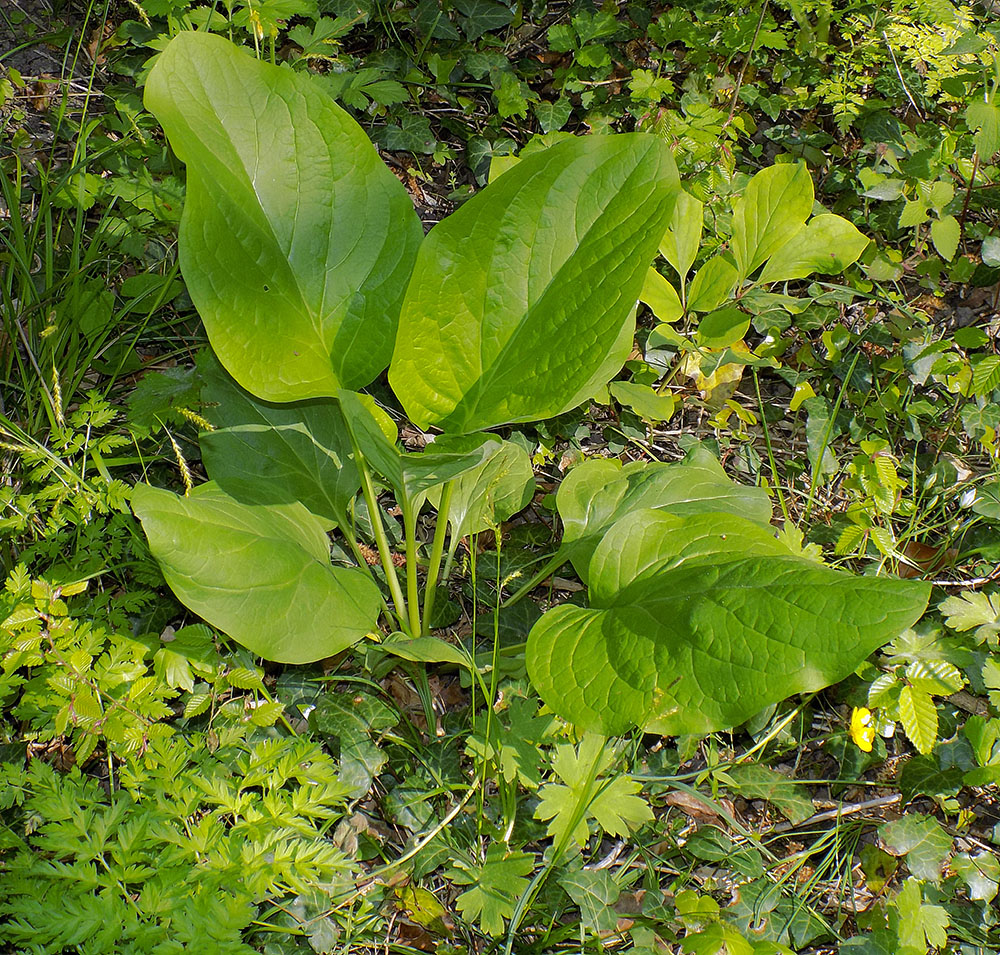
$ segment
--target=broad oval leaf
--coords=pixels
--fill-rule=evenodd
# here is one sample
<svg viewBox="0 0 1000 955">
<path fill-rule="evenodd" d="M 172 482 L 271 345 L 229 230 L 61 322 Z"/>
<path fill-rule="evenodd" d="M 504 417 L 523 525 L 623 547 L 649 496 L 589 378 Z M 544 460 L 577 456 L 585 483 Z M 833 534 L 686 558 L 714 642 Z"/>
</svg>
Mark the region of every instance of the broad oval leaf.
<svg viewBox="0 0 1000 955">
<path fill-rule="evenodd" d="M 812 179 L 804 163 L 774 165 L 759 172 L 750 180 L 741 199 L 734 204 L 732 249 L 738 265 L 740 279 L 748 276 L 777 250 L 801 231 L 812 209 L 814 194 Z"/>
<path fill-rule="evenodd" d="M 563 525 L 563 551 L 583 580 L 587 580 L 588 567 L 597 544 L 612 525 L 633 511 L 651 507 L 681 516 L 710 512 L 726 512 L 739 515 L 767 527 L 771 517 L 771 506 L 765 490 L 734 484 L 710 452 L 696 454 L 680 464 L 634 462 L 624 465 L 613 459 L 588 459 L 570 471 L 560 486 L 555 500 Z"/>
<path fill-rule="evenodd" d="M 447 517 L 454 536 L 460 539 L 487 529 L 507 519 L 524 508 L 531 499 L 535 485 L 533 470 L 527 452 L 512 442 L 504 441 L 486 461 L 455 479 Z M 440 505 L 441 488 L 435 488 L 427 497 L 436 508 Z"/>
<path fill-rule="evenodd" d="M 838 274 L 859 259 L 870 241 L 848 220 L 834 214 L 824 214 L 813 217 L 805 228 L 777 250 L 766 263 L 759 278 L 760 284 L 804 278 L 816 272 L 824 274 Z"/>
<path fill-rule="evenodd" d="M 730 297 L 736 286 L 738 279 L 737 267 L 724 255 L 717 255 L 706 261 L 693 278 L 688 291 L 687 306 L 690 311 L 707 312 L 717 308 Z"/>
<path fill-rule="evenodd" d="M 716 514 L 676 521 L 658 519 L 656 528 L 636 536 L 633 517 L 626 533 L 613 527 L 594 555 L 589 571 L 599 605 L 587 608 L 563 605 L 546 613 L 530 632 L 527 647 L 527 670 L 542 699 L 559 715 L 581 727 L 613 736 L 636 726 L 663 734 L 706 733 L 736 726 L 763 708 L 796 693 L 816 690 L 845 678 L 868 655 L 917 620 L 925 608 L 930 588 L 927 584 L 849 575 L 779 550 L 771 554 L 757 527 L 736 516 Z M 678 540 L 678 552 L 670 557 L 671 541 Z"/>
<path fill-rule="evenodd" d="M 697 340 L 700 346 L 716 349 L 728 347 L 743 339 L 750 326 L 751 317 L 736 306 L 729 306 L 713 312 L 706 316 L 700 321 L 697 331 Z"/>
<path fill-rule="evenodd" d="M 404 303 L 389 378 L 409 417 L 421 428 L 433 424 L 455 433 L 479 430 L 510 422 L 536 420 L 560 414 L 592 396 L 623 364 L 633 341 L 635 304 L 678 188 L 677 170 L 666 146 L 654 137 L 642 134 L 576 137 L 523 159 L 433 229 L 422 245 Z"/>
<path fill-rule="evenodd" d="M 238 385 L 212 357 L 198 359 L 203 378 L 202 396 L 208 417 L 216 429 L 199 435 L 203 463 L 210 478 L 235 499 L 248 504 L 289 504 L 299 501 L 314 514 L 336 523 L 343 521 L 362 481 L 353 459 L 353 450 L 339 402 L 330 398 L 291 403 L 273 403 L 257 399 Z"/>
<path fill-rule="evenodd" d="M 682 189 L 678 194 L 669 225 L 659 244 L 659 251 L 677 272 L 682 285 L 697 255 L 700 245 L 703 227 L 704 207 L 702 203 Z"/>
<path fill-rule="evenodd" d="M 157 60 L 146 85 L 145 104 L 163 125 L 175 154 L 187 164 L 187 190 L 180 229 L 180 263 L 187 286 L 221 362 L 244 388 L 270 401 L 286 401 L 334 395 L 339 387 L 364 387 L 385 368 L 391 355 L 400 305 L 423 232 L 405 189 L 382 163 L 365 133 L 308 75 L 259 62 L 225 39 L 211 34 L 185 32 L 174 38 Z"/>
<path fill-rule="evenodd" d="M 416 499 L 426 491 L 444 484 L 477 467 L 490 457 L 501 446 L 501 439 L 492 434 L 454 435 L 439 436 L 420 453 L 400 452 L 384 423 L 388 418 L 370 396 L 342 390 L 338 396 L 343 407 L 347 426 L 367 463 L 384 478 L 396 493 L 399 501 Z"/>
<path fill-rule="evenodd" d="M 638 299 L 648 306 L 661 322 L 668 323 L 678 320 L 684 314 L 684 308 L 676 291 L 666 278 L 651 266 L 648 270 Z"/>
<path fill-rule="evenodd" d="M 167 582 L 182 603 L 259 656 L 282 663 L 310 663 L 343 651 L 375 629 L 383 600 L 372 578 L 360 569 L 331 566 L 328 541 L 322 522 L 299 504 L 266 506 L 241 504 L 210 482 L 184 497 L 146 485 L 137 485 L 131 501 Z"/>
</svg>

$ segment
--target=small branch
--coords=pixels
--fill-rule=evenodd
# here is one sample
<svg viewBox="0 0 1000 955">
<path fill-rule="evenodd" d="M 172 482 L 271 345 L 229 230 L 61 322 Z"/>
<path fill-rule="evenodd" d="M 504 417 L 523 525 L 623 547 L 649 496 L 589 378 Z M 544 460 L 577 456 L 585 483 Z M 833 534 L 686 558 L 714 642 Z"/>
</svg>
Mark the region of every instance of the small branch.
<svg viewBox="0 0 1000 955">
<path fill-rule="evenodd" d="M 761 836 L 778 834 L 794 830 L 812 824 L 839 819 L 848 815 L 852 815 L 873 809 L 882 808 L 899 803 L 902 797 L 897 793 L 889 796 L 880 797 L 859 803 L 843 805 L 836 808 L 815 814 L 799 823 L 782 823 L 762 832 Z"/>
</svg>

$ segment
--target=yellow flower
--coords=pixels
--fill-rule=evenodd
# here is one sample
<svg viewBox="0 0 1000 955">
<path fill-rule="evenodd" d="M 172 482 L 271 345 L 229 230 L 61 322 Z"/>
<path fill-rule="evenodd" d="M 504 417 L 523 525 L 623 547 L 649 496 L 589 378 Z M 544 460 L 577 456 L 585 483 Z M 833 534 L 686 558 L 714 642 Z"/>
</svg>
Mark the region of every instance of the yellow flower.
<svg viewBox="0 0 1000 955">
<path fill-rule="evenodd" d="M 864 752 L 871 752 L 876 731 L 871 711 L 864 707 L 855 707 L 852 712 L 850 722 L 849 735 L 856 745 Z"/>
</svg>

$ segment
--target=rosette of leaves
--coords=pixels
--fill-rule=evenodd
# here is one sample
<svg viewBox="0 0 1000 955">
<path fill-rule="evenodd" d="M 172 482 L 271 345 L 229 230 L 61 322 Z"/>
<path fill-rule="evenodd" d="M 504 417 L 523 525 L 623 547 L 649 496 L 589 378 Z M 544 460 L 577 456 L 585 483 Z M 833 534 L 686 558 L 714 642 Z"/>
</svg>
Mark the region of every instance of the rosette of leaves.
<svg viewBox="0 0 1000 955">
<path fill-rule="evenodd" d="M 622 367 L 632 348 L 637 300 L 679 190 L 676 166 L 662 141 L 642 134 L 570 138 L 521 159 L 421 239 L 413 208 L 362 132 L 307 76 L 257 62 L 216 36 L 182 33 L 164 50 L 149 78 L 145 97 L 189 171 L 189 193 L 180 231 L 182 269 L 222 367 L 209 374 L 205 398 L 217 429 L 203 436 L 204 461 L 213 481 L 184 496 L 137 486 L 132 500 L 168 582 L 182 602 L 261 656 L 286 663 L 318 660 L 386 628 L 401 632 L 383 645 L 411 660 L 463 662 L 461 652 L 428 634 L 446 542 L 496 524 L 526 505 L 535 486 L 522 449 L 490 432 L 500 425 L 541 420 L 567 411 L 601 391 Z M 565 534 L 547 572 L 569 562 L 591 589 L 589 607 L 558 607 L 545 614 L 528 636 L 527 663 L 541 695 L 556 712 L 583 725 L 611 733 L 638 724 L 678 733 L 729 726 L 788 693 L 832 683 L 919 616 L 927 600 L 925 586 L 884 579 L 857 580 L 794 556 L 773 539 L 764 491 L 733 485 L 713 459 L 696 458 L 680 464 L 586 462 L 573 471 L 557 495 Z M 421 452 L 400 449 L 395 423 L 369 396 L 357 393 L 386 367 L 398 401 L 414 425 L 441 431 Z M 385 523 L 377 487 L 395 498 L 403 528 Z M 417 518 L 428 507 L 437 512 L 431 541 L 418 541 Z M 330 562 L 331 528 L 356 565 Z M 376 545 L 382 576 L 369 567 L 359 534 Z M 400 538 L 406 559 L 401 581 L 391 537 Z"/>
</svg>

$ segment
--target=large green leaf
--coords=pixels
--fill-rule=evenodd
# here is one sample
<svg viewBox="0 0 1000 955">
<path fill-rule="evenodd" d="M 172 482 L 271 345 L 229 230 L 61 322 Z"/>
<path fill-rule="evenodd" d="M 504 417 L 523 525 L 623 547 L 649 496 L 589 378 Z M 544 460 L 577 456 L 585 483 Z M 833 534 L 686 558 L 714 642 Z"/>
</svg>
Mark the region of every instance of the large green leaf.
<svg viewBox="0 0 1000 955">
<path fill-rule="evenodd" d="M 815 272 L 826 274 L 838 274 L 858 259 L 870 242 L 849 220 L 833 214 L 824 214 L 813 217 L 806 227 L 778 249 L 765 264 L 759 279 L 760 284 L 804 278 Z"/>
<path fill-rule="evenodd" d="M 412 501 L 430 489 L 441 485 L 479 466 L 500 447 L 501 439 L 493 435 L 441 435 L 429 444 L 423 452 L 401 452 L 390 438 L 380 418 L 386 417 L 369 396 L 341 390 L 338 396 L 343 408 L 346 422 L 368 464 L 392 487 L 401 503 L 405 499 Z"/>
<path fill-rule="evenodd" d="M 202 398 L 206 406 L 206 414 L 216 429 L 200 436 L 203 463 L 209 475 L 228 494 L 247 504 L 288 504 L 299 501 L 313 513 L 336 523 L 343 520 L 360 486 L 360 476 L 353 460 L 352 446 L 340 405 L 335 399 L 316 399 L 302 402 L 275 404 L 257 399 L 237 384 L 212 358 L 198 361 L 203 373 Z"/>
<path fill-rule="evenodd" d="M 663 734 L 706 733 L 736 726 L 764 707 L 796 693 L 816 690 L 845 678 L 869 654 L 917 620 L 926 605 L 930 587 L 920 583 L 848 575 L 797 556 L 769 538 L 762 528 L 733 515 L 705 514 L 682 518 L 647 511 L 634 513 L 610 529 L 594 553 L 590 567 L 592 607 L 563 605 L 547 612 L 528 634 L 527 669 L 543 700 L 558 714 L 583 728 L 611 735 L 638 726 Z"/>
<path fill-rule="evenodd" d="M 682 189 L 678 194 L 669 225 L 659 244 L 659 251 L 677 272 L 682 285 L 699 251 L 703 227 L 703 204 Z"/>
<path fill-rule="evenodd" d="M 774 165 L 759 172 L 750 180 L 741 199 L 734 204 L 732 249 L 738 265 L 740 278 L 746 277 L 804 228 L 805 222 L 812 209 L 814 193 L 812 179 L 804 163 Z"/>
<path fill-rule="evenodd" d="M 267 400 L 285 401 L 334 395 L 339 387 L 359 388 L 378 376 L 391 356 L 400 304 L 423 232 L 404 188 L 380 160 L 364 132 L 308 75 L 258 62 L 227 40 L 205 33 L 183 33 L 174 38 L 157 60 L 145 88 L 145 103 L 163 125 L 174 151 L 187 165 L 187 191 L 180 230 L 180 260 L 185 281 L 220 361 L 242 386 Z"/>
<path fill-rule="evenodd" d="M 279 662 L 302 663 L 317 661 L 350 647 L 376 627 L 382 597 L 372 579 L 362 569 L 331 566 L 328 541 L 322 522 L 299 504 L 266 506 L 241 504 L 213 484 L 205 484 L 186 497 L 142 484 L 133 490 L 132 504 L 170 588 L 187 607 L 261 657 Z"/>
<path fill-rule="evenodd" d="M 422 246 L 404 302 L 389 379 L 412 421 L 422 428 L 434 423 L 449 431 L 468 432 L 509 422 L 542 419 L 575 407 L 611 379 L 627 358 L 634 331 L 634 309 L 678 187 L 677 171 L 666 145 L 650 135 L 576 137 L 524 158 L 432 230 Z"/>
<path fill-rule="evenodd" d="M 513 442 L 505 441 L 485 461 L 456 479 L 453 489 L 447 516 L 454 537 L 463 538 L 487 529 L 507 519 L 525 507 L 530 500 L 535 486 L 533 471 L 527 452 Z M 439 486 L 428 494 L 428 498 L 435 507 L 439 506 L 442 491 Z"/>
<path fill-rule="evenodd" d="M 563 525 L 563 552 L 584 581 L 595 549 L 608 529 L 624 516 L 637 509 L 654 508 L 683 516 L 711 511 L 734 513 L 766 527 L 770 522 L 771 506 L 764 490 L 733 484 L 712 454 L 703 452 L 680 464 L 633 462 L 623 466 L 615 459 L 589 459 L 570 471 L 557 492 L 556 503 Z"/>
</svg>

